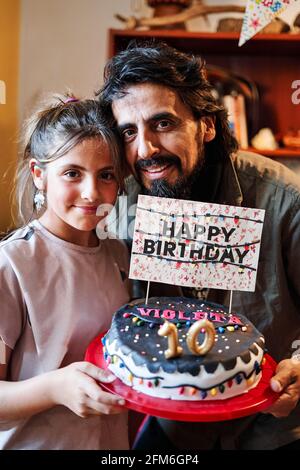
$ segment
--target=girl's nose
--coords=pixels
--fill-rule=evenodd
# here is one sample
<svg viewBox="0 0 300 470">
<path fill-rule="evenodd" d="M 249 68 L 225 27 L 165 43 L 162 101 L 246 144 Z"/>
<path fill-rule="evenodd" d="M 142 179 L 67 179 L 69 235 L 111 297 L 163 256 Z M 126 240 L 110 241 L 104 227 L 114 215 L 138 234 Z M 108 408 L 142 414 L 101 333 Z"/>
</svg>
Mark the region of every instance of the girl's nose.
<svg viewBox="0 0 300 470">
<path fill-rule="evenodd" d="M 97 201 L 99 197 L 98 184 L 98 180 L 97 180 L 93 178 L 87 181 L 85 181 L 83 189 L 81 193 L 81 198 L 87 200 L 91 202 L 93 202 Z"/>
</svg>

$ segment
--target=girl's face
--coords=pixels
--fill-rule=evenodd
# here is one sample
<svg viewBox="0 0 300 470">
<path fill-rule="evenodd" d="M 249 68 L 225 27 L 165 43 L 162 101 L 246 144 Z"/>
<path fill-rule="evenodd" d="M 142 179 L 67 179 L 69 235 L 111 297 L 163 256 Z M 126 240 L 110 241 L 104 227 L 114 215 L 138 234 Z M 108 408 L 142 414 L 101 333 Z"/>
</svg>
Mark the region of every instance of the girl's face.
<svg viewBox="0 0 300 470">
<path fill-rule="evenodd" d="M 46 228 L 54 234 L 63 239 L 79 245 L 92 246 L 98 244 L 94 230 L 99 222 L 107 214 L 107 210 L 98 209 L 99 205 L 106 204 L 114 205 L 117 197 L 118 187 L 114 172 L 110 151 L 106 143 L 101 138 L 89 138 L 77 145 L 63 156 L 54 161 L 47 164 L 45 170 L 41 170 L 36 166 L 33 171 L 34 182 L 39 189 L 44 189 L 46 193 L 47 207 L 40 220 Z M 97 208 L 99 213 L 104 215 L 96 215 Z"/>
</svg>

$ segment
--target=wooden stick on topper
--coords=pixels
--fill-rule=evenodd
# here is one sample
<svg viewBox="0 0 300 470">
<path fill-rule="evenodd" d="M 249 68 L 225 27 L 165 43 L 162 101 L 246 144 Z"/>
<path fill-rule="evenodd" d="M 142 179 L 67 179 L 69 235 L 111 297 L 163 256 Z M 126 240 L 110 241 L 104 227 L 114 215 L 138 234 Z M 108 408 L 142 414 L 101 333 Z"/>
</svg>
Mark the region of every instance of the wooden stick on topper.
<svg viewBox="0 0 300 470">
<path fill-rule="evenodd" d="M 230 290 L 230 294 L 229 305 L 229 314 L 231 314 L 232 308 L 232 306 L 233 292 L 234 291 Z"/>
<path fill-rule="evenodd" d="M 145 302 L 146 306 L 148 303 L 149 293 L 150 285 L 150 281 L 148 281 L 147 285 L 147 289 Z"/>
</svg>

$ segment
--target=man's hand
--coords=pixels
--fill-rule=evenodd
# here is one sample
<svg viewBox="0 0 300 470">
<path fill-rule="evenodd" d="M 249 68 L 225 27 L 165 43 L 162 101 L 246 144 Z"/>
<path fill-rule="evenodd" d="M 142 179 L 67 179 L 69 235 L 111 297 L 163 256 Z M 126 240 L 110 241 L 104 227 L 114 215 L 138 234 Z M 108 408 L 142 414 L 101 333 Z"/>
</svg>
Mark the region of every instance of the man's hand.
<svg viewBox="0 0 300 470">
<path fill-rule="evenodd" d="M 276 392 L 280 393 L 278 400 L 270 407 L 262 413 L 269 413 L 278 418 L 288 416 L 297 404 L 300 397 L 300 361 L 292 358 L 281 361 L 277 366 L 276 373 L 272 378 L 270 382 L 271 389 Z"/>
</svg>

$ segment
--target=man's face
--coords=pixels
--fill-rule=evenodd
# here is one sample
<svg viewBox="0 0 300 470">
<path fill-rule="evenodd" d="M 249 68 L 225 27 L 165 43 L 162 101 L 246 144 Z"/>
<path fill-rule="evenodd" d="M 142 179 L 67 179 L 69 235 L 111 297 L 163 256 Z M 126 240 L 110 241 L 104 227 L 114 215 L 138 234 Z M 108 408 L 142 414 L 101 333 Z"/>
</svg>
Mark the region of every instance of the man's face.
<svg viewBox="0 0 300 470">
<path fill-rule="evenodd" d="M 197 120 L 188 106 L 184 104 L 176 92 L 164 86 L 150 83 L 129 86 L 126 90 L 127 94 L 123 97 L 114 101 L 112 105 L 112 109 L 125 145 L 127 162 L 133 174 L 148 193 L 155 195 L 161 195 L 157 189 L 161 183 L 171 188 L 177 187 L 182 192 L 202 166 L 204 159 L 204 143 L 212 140 L 215 136 L 213 120 L 208 117 Z"/>
</svg>

